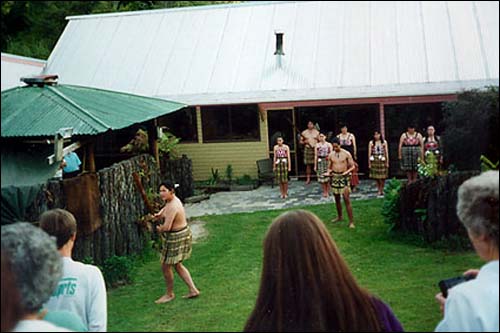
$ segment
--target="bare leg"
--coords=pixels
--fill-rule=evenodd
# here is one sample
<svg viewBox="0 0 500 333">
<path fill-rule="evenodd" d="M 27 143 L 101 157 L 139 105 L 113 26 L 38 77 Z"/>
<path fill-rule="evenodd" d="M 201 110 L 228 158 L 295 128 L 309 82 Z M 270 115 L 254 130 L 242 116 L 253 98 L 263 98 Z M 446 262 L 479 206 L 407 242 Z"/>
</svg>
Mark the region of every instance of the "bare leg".
<svg viewBox="0 0 500 333">
<path fill-rule="evenodd" d="M 284 184 L 284 197 L 287 198 L 288 196 L 288 183 L 284 183 L 283 186 Z"/>
<path fill-rule="evenodd" d="M 382 179 L 380 180 L 381 188 L 381 195 L 382 195 L 384 194 L 385 180 L 386 179 Z"/>
<path fill-rule="evenodd" d="M 175 297 L 175 295 L 173 292 L 174 278 L 172 269 L 172 265 L 168 265 L 164 263 L 162 263 L 162 269 L 166 284 L 166 294 L 161 297 L 154 302 L 158 304 L 165 303 L 172 301 Z"/>
<path fill-rule="evenodd" d="M 280 191 L 280 197 L 283 198 L 284 196 L 284 191 L 283 187 L 284 187 L 283 183 L 279 183 Z"/>
<path fill-rule="evenodd" d="M 343 195 L 349 220 L 349 226 L 350 228 L 354 228 L 354 223 L 353 212 L 351 203 L 349 195 L 349 193 L 345 190 Z"/>
<path fill-rule="evenodd" d="M 407 172 L 407 175 L 408 185 L 412 183 L 412 174 L 411 172 Z"/>
<path fill-rule="evenodd" d="M 332 220 L 332 222 L 338 222 L 342 220 L 343 220 L 342 211 L 341 199 L 339 194 L 334 194 L 334 196 L 337 212 L 337 218 Z"/>
<path fill-rule="evenodd" d="M 189 272 L 185 266 L 184 267 L 181 262 L 177 264 L 176 263 L 175 268 L 180 277 L 184 280 L 189 289 L 189 293 L 186 295 L 182 297 L 186 298 L 192 298 L 197 297 L 200 293 L 200 292 L 196 287 Z"/>
<path fill-rule="evenodd" d="M 309 164 L 307 164 L 306 167 L 306 184 L 309 184 L 310 182 L 311 169 L 311 165 Z"/>
</svg>

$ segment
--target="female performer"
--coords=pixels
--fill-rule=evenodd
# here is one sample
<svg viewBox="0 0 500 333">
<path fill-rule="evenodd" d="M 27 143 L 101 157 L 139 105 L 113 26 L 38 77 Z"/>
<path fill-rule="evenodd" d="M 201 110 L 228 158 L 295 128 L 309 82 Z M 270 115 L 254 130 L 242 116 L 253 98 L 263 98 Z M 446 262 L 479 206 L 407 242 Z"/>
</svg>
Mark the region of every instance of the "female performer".
<svg viewBox="0 0 500 333">
<path fill-rule="evenodd" d="M 276 180 L 280 187 L 281 198 L 288 198 L 288 174 L 291 170 L 291 166 L 290 162 L 291 160 L 290 155 L 290 151 L 289 146 L 283 143 L 283 139 L 281 136 L 277 138 L 277 145 L 274 146 L 274 151 L 273 170 L 275 173 Z"/>
<path fill-rule="evenodd" d="M 323 192 L 322 197 L 326 198 L 330 195 L 328 194 L 330 186 L 330 179 L 324 175 L 328 170 L 328 157 L 333 150 L 332 145 L 328 142 L 326 142 L 326 137 L 324 133 L 320 133 L 319 137 L 319 141 L 316 145 L 315 150 L 315 156 L 314 171 L 316 171 L 317 175 L 318 182 L 321 184 Z"/>
<path fill-rule="evenodd" d="M 388 176 L 389 161 L 388 150 L 389 152 L 387 141 L 382 138 L 379 131 L 374 131 L 373 140 L 369 141 L 368 153 L 368 157 L 369 177 L 376 180 L 377 187 L 378 191 L 378 196 L 383 196 L 383 191 L 385 183 L 385 180 Z"/>
</svg>

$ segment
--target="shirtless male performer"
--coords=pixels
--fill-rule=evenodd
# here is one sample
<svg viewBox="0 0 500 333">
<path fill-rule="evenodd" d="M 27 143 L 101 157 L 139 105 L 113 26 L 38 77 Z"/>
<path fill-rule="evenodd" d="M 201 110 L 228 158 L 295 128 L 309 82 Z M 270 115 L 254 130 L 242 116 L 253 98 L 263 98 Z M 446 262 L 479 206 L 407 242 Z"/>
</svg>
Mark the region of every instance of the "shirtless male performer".
<svg viewBox="0 0 500 333">
<path fill-rule="evenodd" d="M 319 139 L 319 131 L 315 127 L 314 123 L 311 121 L 309 121 L 307 126 L 309 127 L 301 133 L 301 139 L 300 143 L 304 145 L 304 163 L 306 166 L 306 184 L 310 183 L 311 170 L 315 163 L 315 146 Z"/>
<path fill-rule="evenodd" d="M 196 287 L 187 268 L 182 263 L 183 260 L 187 259 L 191 256 L 192 246 L 192 234 L 187 222 L 184 208 L 181 201 L 175 195 L 175 185 L 170 182 L 160 183 L 159 190 L 161 199 L 167 203 L 158 213 L 153 215 L 153 218 L 163 220 L 162 224 L 157 226 L 157 230 L 160 234 L 162 240 L 161 261 L 162 269 L 166 284 L 166 293 L 154 302 L 158 304 L 172 301 L 176 297 L 173 291 L 174 279 L 172 268 L 173 265 L 176 271 L 189 288 L 189 293 L 183 298 L 193 298 L 199 296 L 200 292 Z"/>
<path fill-rule="evenodd" d="M 328 159 L 329 163 L 328 172 L 324 175 L 328 175 L 332 177 L 332 183 L 331 185 L 335 200 L 338 217 L 331 222 L 337 222 L 343 220 L 342 211 L 341 199 L 340 195 L 343 195 L 349 219 L 349 228 L 355 228 L 354 224 L 353 213 L 349 195 L 350 195 L 350 174 L 355 168 L 354 162 L 351 154 L 346 150 L 341 148 L 339 138 L 335 137 L 332 141 L 333 150 Z"/>
</svg>

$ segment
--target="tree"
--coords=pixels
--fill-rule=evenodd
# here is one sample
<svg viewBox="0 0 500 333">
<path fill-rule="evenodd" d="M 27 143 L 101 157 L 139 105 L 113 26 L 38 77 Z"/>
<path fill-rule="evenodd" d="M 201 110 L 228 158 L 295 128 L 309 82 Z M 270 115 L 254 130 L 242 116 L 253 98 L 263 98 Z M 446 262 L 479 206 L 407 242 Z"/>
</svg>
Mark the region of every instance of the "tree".
<svg viewBox="0 0 500 333">
<path fill-rule="evenodd" d="M 149 10 L 154 9 L 217 4 L 238 2 L 240 1 L 2 1 L 1 6 L 2 35 L 1 44 L 2 51 L 19 55 L 43 59 L 47 59 L 56 42 L 67 24 L 66 16 L 123 11 Z"/>
<path fill-rule="evenodd" d="M 494 162 L 498 161 L 500 154 L 497 135 L 499 127 L 499 86 L 492 86 L 482 90 L 471 90 L 460 93 L 457 101 L 446 103 L 444 107 L 444 119 L 445 131 L 442 136 L 442 141 L 444 149 L 444 156 L 447 162 L 454 165 L 458 170 L 480 170 L 480 156 L 484 155 Z"/>
</svg>

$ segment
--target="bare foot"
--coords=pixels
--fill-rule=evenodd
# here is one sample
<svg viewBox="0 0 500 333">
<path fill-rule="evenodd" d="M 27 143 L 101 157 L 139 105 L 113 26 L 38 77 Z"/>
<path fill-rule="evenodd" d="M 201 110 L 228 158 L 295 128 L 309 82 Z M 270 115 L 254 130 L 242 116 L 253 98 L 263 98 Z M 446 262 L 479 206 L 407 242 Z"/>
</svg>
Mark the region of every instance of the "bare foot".
<svg viewBox="0 0 500 333">
<path fill-rule="evenodd" d="M 201 293 L 199 290 L 198 291 L 192 292 L 189 293 L 189 294 L 182 296 L 183 298 L 187 299 L 194 298 L 198 297 Z"/>
<path fill-rule="evenodd" d="M 157 304 L 161 304 L 166 303 L 171 301 L 175 298 L 175 294 L 173 294 L 170 296 L 166 294 L 154 302 Z"/>
<path fill-rule="evenodd" d="M 335 218 L 337 219 L 332 219 L 331 222 L 335 223 L 339 222 L 343 220 L 343 217 L 341 216 L 339 217 Z"/>
<path fill-rule="evenodd" d="M 351 222 L 350 224 L 349 222 L 349 226 L 348 224 L 349 228 L 353 228 L 351 229 L 355 228 L 355 226 L 353 222 Z"/>
<path fill-rule="evenodd" d="M 310 180 L 307 180 L 305 184 L 307 185 L 310 184 Z"/>
</svg>

